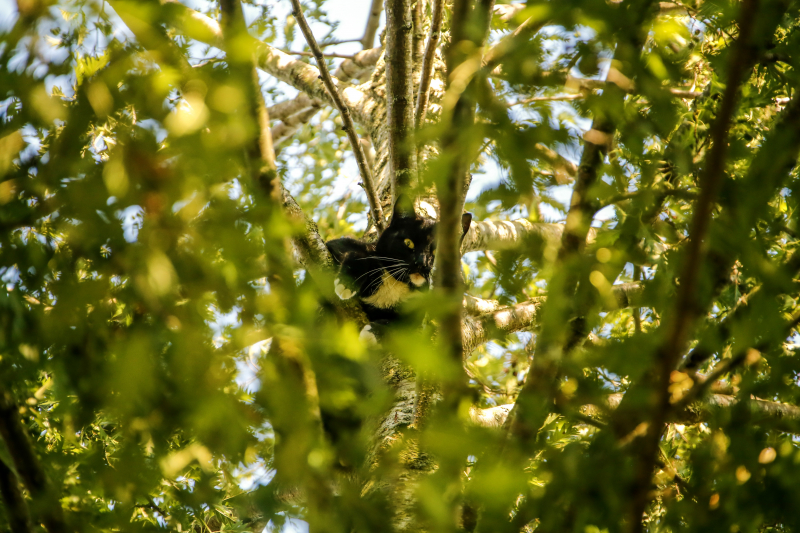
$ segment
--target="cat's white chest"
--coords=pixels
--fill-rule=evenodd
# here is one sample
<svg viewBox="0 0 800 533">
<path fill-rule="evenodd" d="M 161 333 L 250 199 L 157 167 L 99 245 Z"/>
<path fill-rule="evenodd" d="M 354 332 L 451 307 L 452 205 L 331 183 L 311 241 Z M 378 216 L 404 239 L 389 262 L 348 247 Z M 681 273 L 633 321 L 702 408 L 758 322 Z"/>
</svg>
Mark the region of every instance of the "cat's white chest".
<svg viewBox="0 0 800 533">
<path fill-rule="evenodd" d="M 382 273 L 382 283 L 378 290 L 372 295 L 362 300 L 375 307 L 382 308 L 392 308 L 396 306 L 409 295 L 410 289 L 407 284 L 397 280 L 387 272 Z"/>
</svg>

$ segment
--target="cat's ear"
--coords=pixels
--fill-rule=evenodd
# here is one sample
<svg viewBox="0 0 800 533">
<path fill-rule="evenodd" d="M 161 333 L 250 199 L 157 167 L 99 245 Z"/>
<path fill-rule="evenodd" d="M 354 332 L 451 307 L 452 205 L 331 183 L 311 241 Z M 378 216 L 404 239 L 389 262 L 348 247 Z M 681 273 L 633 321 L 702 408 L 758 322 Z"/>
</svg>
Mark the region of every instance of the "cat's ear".
<svg viewBox="0 0 800 533">
<path fill-rule="evenodd" d="M 461 239 L 462 243 L 471 225 L 473 215 L 469 212 L 462 213 L 461 223 L 462 229 Z"/>
<path fill-rule="evenodd" d="M 395 203 L 391 223 L 393 223 L 402 219 L 416 218 L 413 202 L 405 193 L 401 193 L 398 197 Z"/>
</svg>

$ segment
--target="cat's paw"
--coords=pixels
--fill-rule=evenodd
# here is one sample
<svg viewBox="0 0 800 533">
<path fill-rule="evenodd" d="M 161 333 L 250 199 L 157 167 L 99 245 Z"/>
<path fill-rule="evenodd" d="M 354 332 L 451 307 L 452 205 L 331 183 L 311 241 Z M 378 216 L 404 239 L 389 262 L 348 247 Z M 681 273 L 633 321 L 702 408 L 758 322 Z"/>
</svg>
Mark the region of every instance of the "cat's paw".
<svg viewBox="0 0 800 533">
<path fill-rule="evenodd" d="M 355 292 L 349 289 L 341 282 L 339 278 L 334 279 L 335 292 L 338 297 L 343 300 L 347 300 L 355 296 Z"/>
<path fill-rule="evenodd" d="M 359 335 L 359 339 L 368 347 L 375 347 L 379 346 L 378 340 L 375 334 L 373 333 L 371 325 L 365 325 L 362 329 Z"/>
</svg>

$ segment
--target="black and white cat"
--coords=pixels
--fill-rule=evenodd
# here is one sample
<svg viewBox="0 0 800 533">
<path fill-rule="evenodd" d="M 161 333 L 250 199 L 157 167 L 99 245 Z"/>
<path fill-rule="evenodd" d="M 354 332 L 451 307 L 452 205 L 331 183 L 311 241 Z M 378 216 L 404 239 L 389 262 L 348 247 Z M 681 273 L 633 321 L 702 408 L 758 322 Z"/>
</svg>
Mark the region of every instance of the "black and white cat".
<svg viewBox="0 0 800 533">
<path fill-rule="evenodd" d="M 436 220 L 416 213 L 411 200 L 401 193 L 396 201 L 390 223 L 375 243 L 366 243 L 350 238 L 341 238 L 328 241 L 326 245 L 340 269 L 335 282 L 335 292 L 342 299 L 358 297 L 370 322 L 388 323 L 399 318 L 398 306 L 414 292 L 430 288 L 436 245 L 435 240 Z M 473 216 L 466 212 L 462 217 L 462 238 L 469 228 Z"/>
</svg>

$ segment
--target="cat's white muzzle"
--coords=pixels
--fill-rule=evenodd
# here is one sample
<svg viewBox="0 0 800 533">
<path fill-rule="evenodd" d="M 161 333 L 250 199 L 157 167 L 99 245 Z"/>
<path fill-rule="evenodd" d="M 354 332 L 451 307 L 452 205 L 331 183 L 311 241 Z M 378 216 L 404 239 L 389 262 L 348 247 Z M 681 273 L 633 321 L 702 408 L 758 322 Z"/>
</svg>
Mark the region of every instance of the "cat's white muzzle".
<svg viewBox="0 0 800 533">
<path fill-rule="evenodd" d="M 414 274 L 410 274 L 409 278 L 412 284 L 413 284 L 418 287 L 422 286 L 423 285 L 427 282 L 427 279 L 423 276 L 422 275 L 417 273 L 412 273 Z"/>
</svg>

